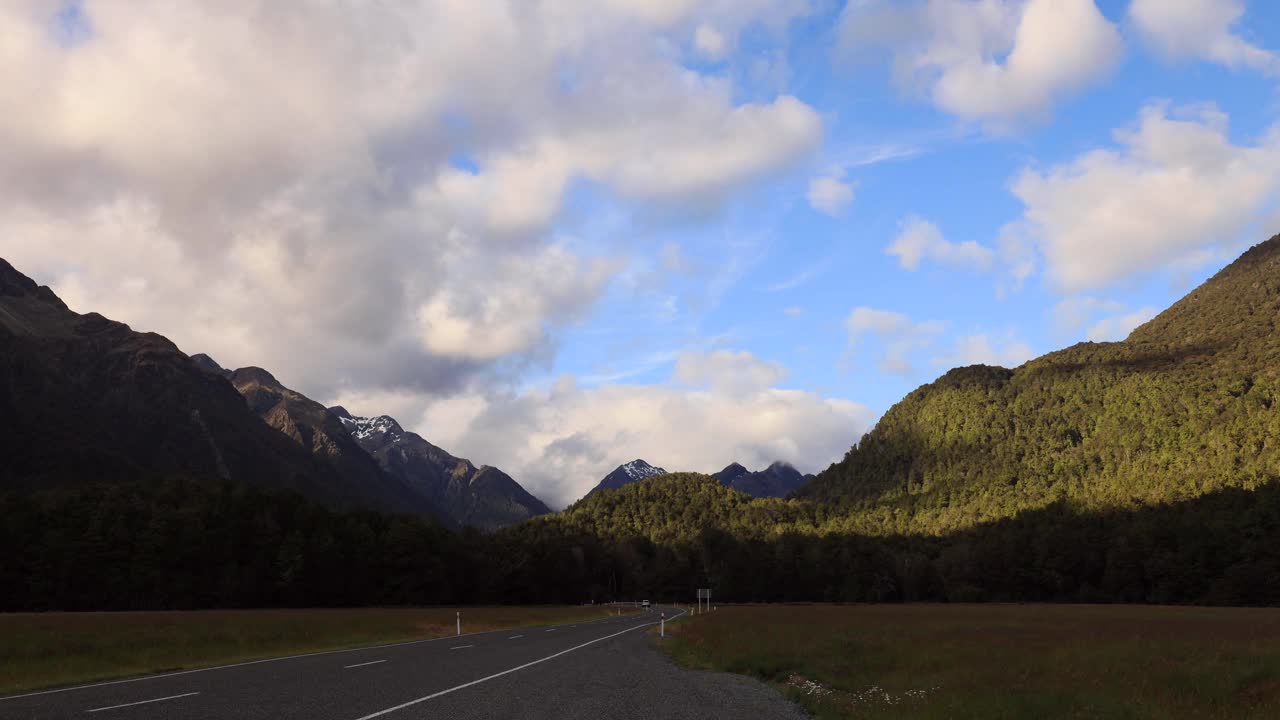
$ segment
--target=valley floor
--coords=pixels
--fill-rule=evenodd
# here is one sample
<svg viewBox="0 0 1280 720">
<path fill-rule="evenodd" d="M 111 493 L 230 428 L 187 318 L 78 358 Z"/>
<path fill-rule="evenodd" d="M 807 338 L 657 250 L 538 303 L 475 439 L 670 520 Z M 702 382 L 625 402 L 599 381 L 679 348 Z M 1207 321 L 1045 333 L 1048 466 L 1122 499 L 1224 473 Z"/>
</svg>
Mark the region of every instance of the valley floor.
<svg viewBox="0 0 1280 720">
<path fill-rule="evenodd" d="M 735 672 L 769 680 L 820 718 L 1171 718 L 1217 718 L 1233 720 L 1280 717 L 1280 609 L 1094 605 L 915 605 L 797 605 L 719 606 L 716 611 L 671 624 L 664 647 L 683 666 Z"/>
<path fill-rule="evenodd" d="M 462 614 L 462 633 L 473 633 L 508 628 L 589 621 L 635 611 L 598 606 L 502 607 L 219 610 L 144 612 L 73 612 L 0 614 L 0 695 L 107 679 L 225 664 L 276 656 L 448 636 L 457 633 L 457 612 Z"/>
</svg>

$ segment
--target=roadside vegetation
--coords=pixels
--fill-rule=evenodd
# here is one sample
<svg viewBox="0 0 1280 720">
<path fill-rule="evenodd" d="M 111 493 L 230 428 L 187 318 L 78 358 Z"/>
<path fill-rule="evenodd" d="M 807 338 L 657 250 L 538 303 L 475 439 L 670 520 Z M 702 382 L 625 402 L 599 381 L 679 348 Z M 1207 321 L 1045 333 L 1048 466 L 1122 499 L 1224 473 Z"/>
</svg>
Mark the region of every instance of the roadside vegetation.
<svg viewBox="0 0 1280 720">
<path fill-rule="evenodd" d="M 1078 719 L 1154 719 L 1191 718 L 1239 720 L 1280 717 L 1280 612 L 1273 609 L 1076 605 L 916 605 L 849 605 L 721 606 L 714 612 L 670 623 L 662 646 L 683 667 L 748 674 L 772 683 L 819 718 L 954 720 L 998 718 Z"/>
<path fill-rule="evenodd" d="M 277 656 L 448 636 L 456 633 L 456 612 L 462 612 L 463 633 L 601 619 L 618 611 L 602 606 L 553 606 L 545 607 L 505 607 L 230 610 L 96 613 L 30 613 L 0 614 L 0 695 L 150 673 L 198 668 Z"/>
</svg>

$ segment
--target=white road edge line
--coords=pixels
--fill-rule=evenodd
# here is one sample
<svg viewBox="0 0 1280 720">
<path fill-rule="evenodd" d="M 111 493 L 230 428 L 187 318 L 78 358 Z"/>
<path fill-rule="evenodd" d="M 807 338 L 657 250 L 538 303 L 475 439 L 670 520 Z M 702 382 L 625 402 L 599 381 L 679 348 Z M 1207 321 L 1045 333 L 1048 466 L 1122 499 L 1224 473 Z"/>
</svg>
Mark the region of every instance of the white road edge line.
<svg viewBox="0 0 1280 720">
<path fill-rule="evenodd" d="M 385 658 L 384 659 L 372 661 L 345 666 L 344 665 L 343 669 L 349 669 L 361 667 L 376 664 L 383 663 L 387 661 Z"/>
<path fill-rule="evenodd" d="M 464 649 L 474 647 L 474 645 L 465 645 L 461 646 L 459 646 L 448 648 L 452 651 L 453 650 Z"/>
<path fill-rule="evenodd" d="M 509 639 L 516 639 L 524 637 L 524 635 L 516 635 L 508 638 Z"/>
<path fill-rule="evenodd" d="M 183 694 L 141 701 L 93 709 L 84 712 L 91 713 L 120 708 L 169 700 L 192 696 L 200 694 L 199 692 L 192 692 Z"/>
<path fill-rule="evenodd" d="M 443 640 L 497 633 L 504 630 L 487 631 L 457 635 L 449 635 L 437 638 L 430 638 L 358 647 L 289 655 L 166 673 L 149 674 L 137 677 L 79 685 L 14 695 L 0 696 L 0 702 L 35 696 L 45 695 L 112 685 L 160 679 L 188 674 L 241 667 L 265 663 L 319 656 L 346 653 L 443 641 Z"/>
<path fill-rule="evenodd" d="M 444 690 L 383 710 L 361 717 L 356 720 L 370 720 L 453 692 L 525 669 L 599 642 L 630 632 L 659 623 L 649 622 L 589 641 L 534 661 Z M 680 616 L 675 614 L 672 619 Z"/>
</svg>

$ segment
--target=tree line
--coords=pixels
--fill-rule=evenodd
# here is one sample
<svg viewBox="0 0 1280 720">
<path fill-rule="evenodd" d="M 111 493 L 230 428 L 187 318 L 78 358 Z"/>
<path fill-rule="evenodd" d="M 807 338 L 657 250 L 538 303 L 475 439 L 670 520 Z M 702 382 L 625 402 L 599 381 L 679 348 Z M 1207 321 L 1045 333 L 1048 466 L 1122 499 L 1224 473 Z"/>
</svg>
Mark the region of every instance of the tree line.
<svg viewBox="0 0 1280 720">
<path fill-rule="evenodd" d="M 447 531 L 421 518 L 332 509 L 292 493 L 266 491 L 243 485 L 185 480 L 123 484 L 92 484 L 40 492 L 0 494 L 0 611 L 604 602 L 616 599 L 690 600 L 695 587 L 709 587 L 725 602 L 825 601 L 829 602 L 984 601 L 1137 602 L 1280 605 L 1280 547 L 1272 540 L 1280 521 L 1280 484 L 1268 483 L 1254 490 L 1229 489 L 1184 502 L 1102 512 L 1084 512 L 1062 503 L 947 535 L 870 535 L 841 530 L 841 518 L 825 506 L 805 501 L 759 500 L 734 492 L 705 476 L 676 473 L 597 495 L 564 511 L 492 533 Z"/>
</svg>

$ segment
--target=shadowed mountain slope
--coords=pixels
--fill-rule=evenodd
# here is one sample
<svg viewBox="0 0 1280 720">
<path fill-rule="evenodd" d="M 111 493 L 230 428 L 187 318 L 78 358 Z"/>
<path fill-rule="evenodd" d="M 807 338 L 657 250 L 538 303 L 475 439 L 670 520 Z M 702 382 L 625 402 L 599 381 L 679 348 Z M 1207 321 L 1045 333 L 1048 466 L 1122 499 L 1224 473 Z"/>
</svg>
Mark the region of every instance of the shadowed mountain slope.
<svg viewBox="0 0 1280 720">
<path fill-rule="evenodd" d="M 383 471 L 413 488 L 458 525 L 495 529 L 550 512 L 549 508 L 501 470 L 488 466 L 475 467 L 470 461 L 453 456 L 414 433 L 406 431 L 392 418 L 385 416 L 366 418 L 353 416 L 341 406 L 329 410 L 355 442 L 375 459 Z"/>
<path fill-rule="evenodd" d="M 815 476 L 802 474 L 792 466 L 784 462 L 777 461 L 764 470 L 752 472 L 736 462 L 731 464 L 713 476 L 729 487 L 755 497 L 786 497 L 811 480 Z"/>
<path fill-rule="evenodd" d="M 139 332 L 95 313 L 73 313 L 48 287 L 41 287 L 0 259 L 0 412 L 10 420 L 0 438 L 0 485 L 32 489 L 58 484 L 98 481 L 108 482 L 168 477 L 235 480 L 272 488 L 292 489 L 325 503 L 368 507 L 388 511 L 410 511 L 397 494 L 350 479 L 261 421 L 225 377 L 204 368 L 161 335 Z"/>
<path fill-rule="evenodd" d="M 238 369 L 225 375 L 245 399 L 250 409 L 266 423 L 325 463 L 331 466 L 347 481 L 384 500 L 388 506 L 401 512 L 430 513 L 445 516 L 427 499 L 399 479 L 383 472 L 376 461 L 349 435 L 340 419 L 319 403 L 284 386 L 270 373 L 256 366 Z M 202 364 L 209 371 L 217 373 L 219 365 L 207 356 L 203 356 Z"/>
</svg>

